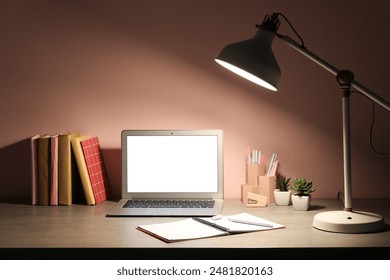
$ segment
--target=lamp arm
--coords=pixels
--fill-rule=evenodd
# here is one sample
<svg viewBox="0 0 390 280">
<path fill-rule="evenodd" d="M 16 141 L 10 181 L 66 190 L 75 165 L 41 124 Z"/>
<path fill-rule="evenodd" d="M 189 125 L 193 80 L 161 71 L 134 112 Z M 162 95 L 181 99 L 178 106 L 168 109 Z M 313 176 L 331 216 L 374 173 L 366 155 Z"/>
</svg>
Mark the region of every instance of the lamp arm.
<svg viewBox="0 0 390 280">
<path fill-rule="evenodd" d="M 368 98 L 374 101 L 388 110 L 390 110 L 390 107 L 388 102 L 375 94 L 354 80 L 353 73 L 347 70 L 341 71 L 313 53 L 308 50 L 303 46 L 299 44 L 289 37 L 278 34 L 276 34 L 278 38 L 282 39 L 282 41 L 325 69 L 336 76 L 342 92 L 343 135 L 343 147 L 344 181 L 344 211 L 352 212 L 352 194 L 351 173 L 350 140 L 350 110 L 349 106 L 350 86 L 354 87 Z"/>
<path fill-rule="evenodd" d="M 295 41 L 289 37 L 284 35 L 276 34 L 276 36 L 282 40 L 286 44 L 299 52 L 325 69 L 336 76 L 341 71 L 335 67 L 313 53 L 300 45 Z M 374 93 L 356 81 L 352 79 L 351 86 L 352 86 L 367 97 L 383 107 L 388 110 L 390 110 L 390 104 L 386 100 L 379 96 Z"/>
</svg>

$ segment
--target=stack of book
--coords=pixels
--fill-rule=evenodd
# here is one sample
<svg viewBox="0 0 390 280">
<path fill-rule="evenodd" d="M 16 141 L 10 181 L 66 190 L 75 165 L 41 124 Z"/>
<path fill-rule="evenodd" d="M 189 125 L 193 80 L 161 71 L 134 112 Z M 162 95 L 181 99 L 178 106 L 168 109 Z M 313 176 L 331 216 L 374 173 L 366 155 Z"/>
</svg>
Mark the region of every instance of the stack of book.
<svg viewBox="0 0 390 280">
<path fill-rule="evenodd" d="M 32 204 L 45 206 L 52 205 L 70 205 L 75 202 L 85 203 L 88 205 L 94 205 L 104 201 L 111 197 L 111 191 L 109 182 L 103 159 L 98 137 L 93 137 L 76 133 L 66 133 L 68 134 L 44 135 L 36 135 L 31 138 L 32 180 Z"/>
</svg>

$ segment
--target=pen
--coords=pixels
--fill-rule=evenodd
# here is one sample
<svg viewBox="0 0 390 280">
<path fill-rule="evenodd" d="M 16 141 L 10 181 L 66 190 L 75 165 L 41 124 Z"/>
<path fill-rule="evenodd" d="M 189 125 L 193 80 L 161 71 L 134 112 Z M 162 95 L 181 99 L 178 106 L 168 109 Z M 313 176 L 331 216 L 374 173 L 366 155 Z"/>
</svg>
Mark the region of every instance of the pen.
<svg viewBox="0 0 390 280">
<path fill-rule="evenodd" d="M 233 222 L 246 224 L 260 226 L 273 228 L 273 224 L 267 223 L 258 222 L 250 221 L 243 220 L 234 218 L 229 218 L 230 221 Z"/>
</svg>

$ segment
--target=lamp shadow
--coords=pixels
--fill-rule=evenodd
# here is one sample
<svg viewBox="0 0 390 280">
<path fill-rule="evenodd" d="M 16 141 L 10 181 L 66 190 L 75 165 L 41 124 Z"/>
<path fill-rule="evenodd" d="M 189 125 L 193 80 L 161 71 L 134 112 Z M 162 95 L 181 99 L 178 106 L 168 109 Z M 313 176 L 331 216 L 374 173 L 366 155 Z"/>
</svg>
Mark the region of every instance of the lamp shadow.
<svg viewBox="0 0 390 280">
<path fill-rule="evenodd" d="M 30 137 L 4 147 L 0 148 L 0 202 L 4 202 L 14 204 L 21 204 L 30 205 L 32 196 L 31 185 L 32 176 L 31 153 L 31 144 Z M 101 148 L 113 195 L 111 200 L 116 201 L 116 199 L 121 197 L 121 149 L 107 149 Z"/>
<path fill-rule="evenodd" d="M 324 209 L 327 207 L 320 205 L 310 205 L 309 211 L 310 210 L 319 210 Z"/>
<path fill-rule="evenodd" d="M 121 148 L 102 148 L 102 152 L 106 170 L 108 175 L 109 181 L 111 187 L 112 195 L 111 201 L 117 201 L 121 196 L 121 186 L 122 182 L 121 181 L 122 168 L 121 159 Z"/>
<path fill-rule="evenodd" d="M 1 200 L 7 199 L 7 202 L 21 204 L 31 204 L 31 158 L 30 137 L 10 145 L 0 148 L 0 180 L 1 184 L 0 191 L 0 196 Z"/>
</svg>

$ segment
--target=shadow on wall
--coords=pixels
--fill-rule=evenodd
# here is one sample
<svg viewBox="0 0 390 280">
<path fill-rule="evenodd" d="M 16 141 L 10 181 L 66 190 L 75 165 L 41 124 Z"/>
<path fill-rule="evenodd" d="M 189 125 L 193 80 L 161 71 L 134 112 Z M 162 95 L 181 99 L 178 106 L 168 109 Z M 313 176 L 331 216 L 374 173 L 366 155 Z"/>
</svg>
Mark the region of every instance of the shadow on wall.
<svg viewBox="0 0 390 280">
<path fill-rule="evenodd" d="M 31 182 L 32 178 L 31 173 L 32 168 L 31 161 L 31 145 L 30 138 L 25 139 L 0 149 L 0 199 L 23 199 L 23 201 L 31 202 Z M 121 149 L 102 149 L 102 152 L 112 191 L 113 198 L 121 198 Z"/>
<path fill-rule="evenodd" d="M 30 138 L 25 139 L 0 149 L 0 198 L 31 198 L 31 157 Z"/>
<path fill-rule="evenodd" d="M 102 148 L 102 152 L 104 161 L 110 184 L 113 198 L 121 198 L 121 173 L 122 175 L 121 168 L 121 150 L 120 148 L 114 149 L 106 149 Z"/>
</svg>

